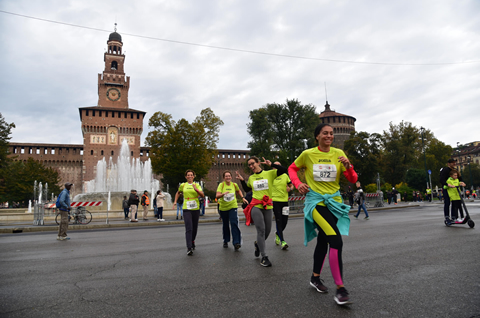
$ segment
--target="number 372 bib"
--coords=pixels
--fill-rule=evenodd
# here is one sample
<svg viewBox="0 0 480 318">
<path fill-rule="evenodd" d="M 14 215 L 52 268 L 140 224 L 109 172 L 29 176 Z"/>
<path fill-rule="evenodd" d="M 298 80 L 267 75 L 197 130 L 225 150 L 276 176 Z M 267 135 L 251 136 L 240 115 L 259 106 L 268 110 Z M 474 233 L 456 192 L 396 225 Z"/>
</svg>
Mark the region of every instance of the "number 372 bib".
<svg viewBox="0 0 480 318">
<path fill-rule="evenodd" d="M 313 167 L 313 177 L 315 181 L 328 182 L 332 182 L 336 181 L 337 174 L 337 170 L 335 165 L 331 164 L 314 164 Z"/>
</svg>

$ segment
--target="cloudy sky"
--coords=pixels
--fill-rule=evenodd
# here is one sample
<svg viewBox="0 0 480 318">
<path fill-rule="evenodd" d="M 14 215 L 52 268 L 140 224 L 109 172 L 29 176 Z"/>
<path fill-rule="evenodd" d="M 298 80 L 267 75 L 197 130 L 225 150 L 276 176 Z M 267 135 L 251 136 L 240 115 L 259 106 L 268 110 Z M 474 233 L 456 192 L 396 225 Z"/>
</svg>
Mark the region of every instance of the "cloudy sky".
<svg viewBox="0 0 480 318">
<path fill-rule="evenodd" d="M 130 78 L 129 104 L 131 108 L 147 111 L 147 119 L 156 111 L 170 113 L 175 120 L 182 118 L 192 121 L 203 108 L 210 107 L 225 123 L 220 132 L 219 149 L 246 149 L 249 138 L 246 128 L 249 111 L 270 103 L 282 103 L 289 99 L 297 99 L 303 104 L 314 104 L 319 112 L 324 111 L 326 82 L 331 109 L 356 117 L 356 130 L 380 133 L 388 128 L 389 122 L 397 124 L 403 120 L 430 129 L 437 138 L 452 146 L 480 140 L 480 0 L 327 1 L 219 0 L 147 1 L 105 0 L 101 1 L 81 0 L 1 0 L 0 5 L 0 111 L 7 121 L 16 123 L 11 140 L 17 142 L 66 143 L 83 144 L 78 108 L 98 105 L 97 77 L 104 69 L 103 55 L 108 37 L 117 21 L 117 30 L 122 36 L 126 56 L 125 71 Z M 143 144 L 148 131 L 148 120 L 144 120 Z"/>
</svg>

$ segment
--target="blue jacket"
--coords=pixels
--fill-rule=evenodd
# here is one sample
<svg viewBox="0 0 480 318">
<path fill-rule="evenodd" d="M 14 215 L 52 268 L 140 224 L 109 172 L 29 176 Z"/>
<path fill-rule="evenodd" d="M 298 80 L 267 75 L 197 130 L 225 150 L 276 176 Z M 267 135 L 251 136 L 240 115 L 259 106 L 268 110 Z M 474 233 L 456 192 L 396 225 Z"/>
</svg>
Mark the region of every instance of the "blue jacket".
<svg viewBox="0 0 480 318">
<path fill-rule="evenodd" d="M 70 194 L 69 190 L 65 188 L 60 194 L 60 200 L 59 198 L 60 207 L 59 209 L 63 211 L 68 211 L 68 209 L 70 209 L 71 202 L 70 204 Z"/>
<path fill-rule="evenodd" d="M 307 246 L 308 242 L 317 237 L 316 224 L 313 218 L 313 211 L 320 202 L 324 202 L 326 206 L 330 211 L 338 220 L 336 224 L 341 235 L 349 235 L 350 220 L 348 214 L 351 206 L 335 201 L 333 198 L 340 195 L 339 191 L 333 194 L 325 194 L 323 195 L 310 189 L 306 196 L 304 208 L 304 215 L 305 213 L 304 224 L 305 234 L 304 245 Z"/>
</svg>

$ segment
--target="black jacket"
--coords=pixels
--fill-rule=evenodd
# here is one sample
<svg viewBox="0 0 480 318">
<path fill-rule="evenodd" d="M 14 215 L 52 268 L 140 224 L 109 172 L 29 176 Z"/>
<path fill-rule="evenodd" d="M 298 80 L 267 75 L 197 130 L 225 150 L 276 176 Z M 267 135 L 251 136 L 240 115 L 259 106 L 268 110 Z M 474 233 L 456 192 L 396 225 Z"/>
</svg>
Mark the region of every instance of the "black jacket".
<svg viewBox="0 0 480 318">
<path fill-rule="evenodd" d="M 129 205 L 134 205 L 138 206 L 139 204 L 139 200 L 140 202 L 138 195 L 131 193 L 130 194 L 129 199 L 128 201 Z"/>
</svg>

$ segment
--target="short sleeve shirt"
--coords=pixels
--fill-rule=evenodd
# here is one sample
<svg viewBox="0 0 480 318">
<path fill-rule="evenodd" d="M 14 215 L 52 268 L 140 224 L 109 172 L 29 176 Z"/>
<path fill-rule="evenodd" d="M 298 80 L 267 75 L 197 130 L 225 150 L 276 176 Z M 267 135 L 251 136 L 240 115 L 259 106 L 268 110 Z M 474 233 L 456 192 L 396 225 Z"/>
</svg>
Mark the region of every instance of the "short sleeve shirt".
<svg viewBox="0 0 480 318">
<path fill-rule="evenodd" d="M 200 204 L 198 198 L 198 194 L 194 189 L 193 184 L 186 183 L 182 183 L 179 188 L 178 192 L 183 192 L 184 201 L 183 202 L 183 209 L 188 210 L 199 210 L 200 208 Z M 202 189 L 199 184 L 195 184 L 198 190 L 202 192 Z"/>
<path fill-rule="evenodd" d="M 219 207 L 220 211 L 228 211 L 232 209 L 238 208 L 238 205 L 236 199 L 236 192 L 240 190 L 237 184 L 233 182 L 230 182 L 230 186 L 229 184 L 228 186 L 226 182 L 221 182 L 217 188 L 217 192 L 224 193 L 228 191 L 229 193 L 218 199 Z"/>
<path fill-rule="evenodd" d="M 267 171 L 263 170 L 260 173 L 251 175 L 248 180 L 247 185 L 249 187 L 252 189 L 252 197 L 258 200 L 262 200 L 265 194 L 271 198 L 272 198 L 273 181 L 277 176 L 277 170 L 271 170 Z M 262 204 L 259 204 L 254 207 L 263 208 Z M 274 207 L 272 206 L 267 206 L 268 210 Z"/>
<path fill-rule="evenodd" d="M 287 184 L 292 183 L 287 173 L 281 175 L 276 177 L 273 182 L 272 199 L 273 201 L 278 202 L 288 202 L 288 193 L 286 189 Z"/>
<path fill-rule="evenodd" d="M 305 168 L 305 176 L 307 184 L 316 192 L 323 194 L 333 194 L 340 189 L 339 183 L 341 174 L 346 170 L 345 166 L 337 159 L 341 156 L 347 157 L 341 149 L 331 147 L 329 152 L 323 152 L 318 149 L 318 146 L 304 151 L 295 161 L 295 165 L 299 168 Z M 333 198 L 336 200 L 335 201 L 343 203 L 341 196 Z M 318 205 L 326 206 L 323 202 Z"/>
</svg>

